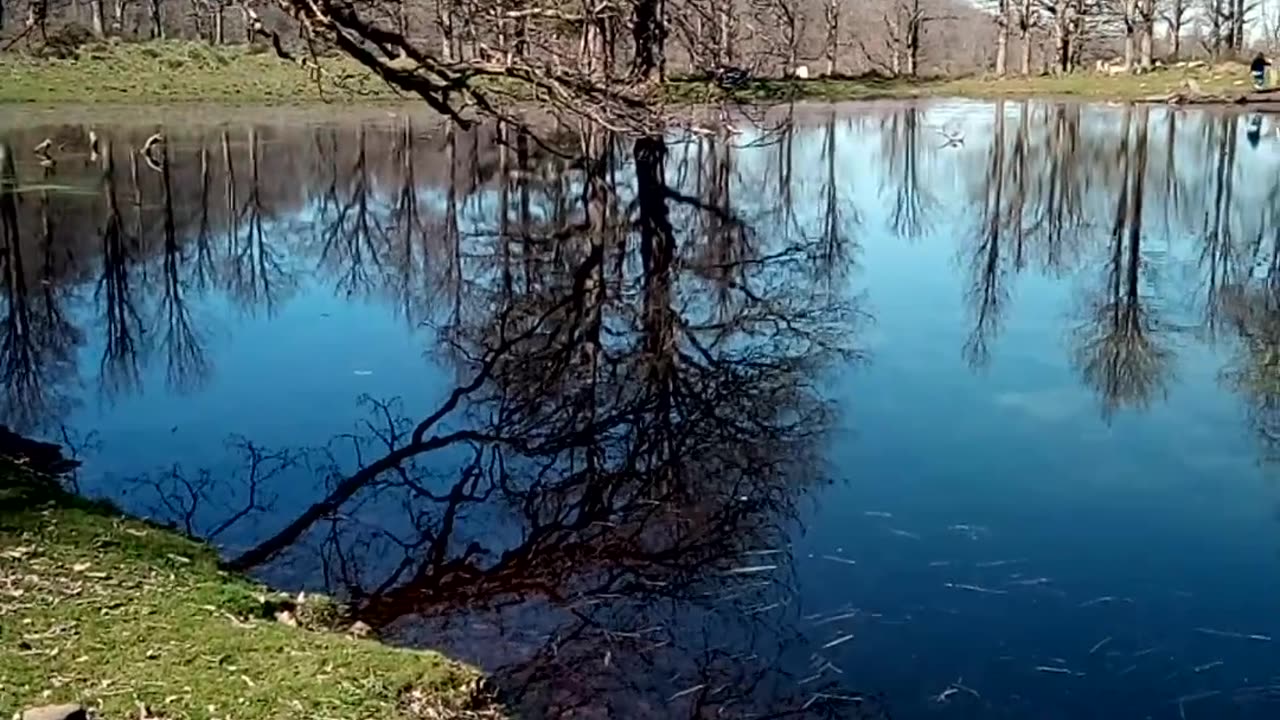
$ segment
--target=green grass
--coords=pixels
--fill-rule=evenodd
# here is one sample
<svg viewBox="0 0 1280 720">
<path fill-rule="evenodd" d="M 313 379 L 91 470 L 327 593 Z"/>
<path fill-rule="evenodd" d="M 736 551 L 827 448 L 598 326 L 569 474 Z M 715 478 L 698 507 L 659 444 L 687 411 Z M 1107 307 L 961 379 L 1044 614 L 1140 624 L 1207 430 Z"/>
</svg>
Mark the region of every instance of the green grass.
<svg viewBox="0 0 1280 720">
<path fill-rule="evenodd" d="M 237 45 L 218 47 L 191 41 L 132 43 L 111 41 L 86 44 L 70 59 L 44 59 L 20 53 L 0 54 L 0 103 L 47 103 L 175 104 L 201 102 L 227 104 L 305 104 L 325 101 L 354 102 L 393 100 L 401 97 L 362 67 L 347 58 L 323 59 L 322 81 L 316 82 L 303 68 L 279 58 L 266 48 Z M 890 79 L 873 77 L 796 80 L 757 80 L 733 94 L 742 102 L 779 102 L 791 100 L 835 101 L 883 98 L 940 97 L 1078 97 L 1084 99 L 1130 100 L 1165 94 L 1182 88 L 1187 79 L 1195 79 L 1206 93 L 1233 95 L 1247 90 L 1248 78 L 1244 65 L 1231 64 L 1190 70 L 1169 68 L 1142 75 L 1104 76 L 1090 73 L 1005 79 L 980 77 L 916 79 Z M 666 100 L 678 103 L 694 103 L 720 99 L 724 93 L 704 81 L 671 81 L 665 87 Z"/>
<path fill-rule="evenodd" d="M 377 99 L 393 99 L 397 96 L 383 83 L 352 60 L 324 59 L 322 80 L 318 83 L 302 68 L 260 48 L 244 46 L 215 47 L 201 42 L 172 41 L 140 44 L 115 42 L 91 43 L 80 48 L 77 57 L 65 59 L 41 58 L 19 53 L 0 54 L 0 103 L 110 103 L 139 104 L 209 102 L 226 103 L 309 103 Z"/>
<path fill-rule="evenodd" d="M 947 78 L 897 79 L 881 77 L 835 78 L 819 78 L 807 80 L 754 80 L 731 94 L 736 100 L 747 102 L 775 102 L 791 100 L 828 101 L 932 97 L 965 97 L 988 98 L 1011 97 L 1074 97 L 1093 100 L 1137 100 L 1184 90 L 1187 80 L 1194 80 L 1205 94 L 1237 95 L 1249 89 L 1248 73 L 1243 65 L 1227 65 L 1191 69 L 1167 68 L 1140 75 L 1107 76 L 1089 73 L 1080 73 L 1057 76 L 1012 77 L 1002 78 L 978 76 Z M 702 81 L 672 81 L 667 86 L 668 99 L 677 102 L 702 102 L 723 98 L 726 94 Z"/>
<path fill-rule="evenodd" d="M 271 592 L 243 578 L 220 571 L 212 548 L 147 523 L 121 516 L 110 508 L 79 500 L 11 465 L 0 465 L 0 717 L 30 705 L 78 702 L 97 708 L 105 718 L 139 717 L 139 702 L 164 719 L 382 718 L 497 717 L 493 709 L 476 708 L 479 673 L 436 653 L 398 649 L 328 630 L 292 626 L 275 620 Z"/>
</svg>

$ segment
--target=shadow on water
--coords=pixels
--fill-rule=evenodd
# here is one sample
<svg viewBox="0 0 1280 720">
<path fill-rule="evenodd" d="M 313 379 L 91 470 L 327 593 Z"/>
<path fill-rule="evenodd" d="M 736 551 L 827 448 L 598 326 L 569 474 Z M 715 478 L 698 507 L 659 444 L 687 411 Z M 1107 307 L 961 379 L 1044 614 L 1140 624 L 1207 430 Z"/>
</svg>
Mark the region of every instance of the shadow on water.
<svg viewBox="0 0 1280 720">
<path fill-rule="evenodd" d="M 175 128 L 148 154 L 143 130 L 111 128 L 89 149 L 85 127 L 15 130 L 0 146 L 0 243 L 4 293 L 0 422 L 93 449 L 85 406 L 127 404 L 149 393 L 196 402 L 228 363 L 226 336 L 258 322 L 289 344 L 294 309 L 321 296 L 389 311 L 424 352 L 420 377 L 398 378 L 405 398 L 364 395 L 360 408 L 319 406 L 308 412 L 358 417 L 351 431 L 329 437 L 293 436 L 277 447 L 232 436 L 223 466 L 195 469 L 159 449 L 128 477 L 99 479 L 97 491 L 224 546 L 230 564 L 289 587 L 321 588 L 352 600 L 360 617 L 393 642 L 439 647 L 483 665 L 529 717 L 883 717 L 941 710 L 1015 716 L 959 681 L 923 696 L 883 696 L 838 656 L 853 633 L 826 634 L 856 610 L 808 616 L 798 595 L 796 546 L 811 506 L 837 476 L 829 452 L 834 432 L 857 423 L 830 385 L 843 369 L 867 358 L 876 298 L 867 294 L 867 244 L 951 242 L 961 332 L 953 350 L 975 373 L 992 371 L 1023 285 L 1047 282 L 1067 295 L 1060 353 L 1109 424 L 1126 412 L 1158 408 L 1177 381 L 1178 353 L 1192 342 L 1226 347 L 1218 385 L 1241 398 L 1266 458 L 1280 441 L 1280 327 L 1277 322 L 1280 180 L 1241 202 L 1238 116 L 1001 101 L 956 113 L 916 106 L 789 110 L 781 133 L 720 127 L 709 134 L 625 139 L 593 127 L 460 129 L 406 115 L 366 124 Z M 62 149 L 41 165 L 27 150 L 49 135 Z M 1085 700 L 1043 697 L 1067 713 Z M 439 387 L 425 406 L 418 385 Z M 193 428 L 221 438 L 232 427 Z M 245 409 L 274 400 L 244 396 Z"/>
</svg>

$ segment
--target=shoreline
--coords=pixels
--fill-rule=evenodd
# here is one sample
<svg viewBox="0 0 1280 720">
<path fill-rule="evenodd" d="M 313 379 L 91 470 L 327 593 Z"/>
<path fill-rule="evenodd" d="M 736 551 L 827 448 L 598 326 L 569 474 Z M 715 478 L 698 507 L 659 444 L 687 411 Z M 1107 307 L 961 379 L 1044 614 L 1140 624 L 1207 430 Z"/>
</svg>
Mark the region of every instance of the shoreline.
<svg viewBox="0 0 1280 720">
<path fill-rule="evenodd" d="M 294 108 L 311 106 L 375 108 L 416 103 L 416 98 L 394 91 L 352 60 L 333 58 L 323 60 L 327 81 L 317 85 L 302 68 L 278 58 L 259 46 L 211 46 L 200 42 L 176 40 L 140 43 L 94 42 L 83 45 L 72 59 L 43 59 L 14 52 L 0 53 L 0 108 L 122 105 L 185 108 L 213 105 L 224 107 Z M 1001 78 L 976 76 L 897 79 L 874 76 L 799 79 L 757 78 L 729 95 L 707 81 L 673 78 L 664 85 L 665 101 L 674 105 L 693 105 L 727 98 L 746 104 L 769 104 L 795 101 L 826 102 L 936 98 L 1011 99 L 1042 98 L 1088 101 L 1145 101 L 1182 92 L 1192 85 L 1206 96 L 1230 96 L 1249 92 L 1247 68 L 1235 62 L 1213 66 L 1165 67 L 1142 74 L 1107 74 L 1085 73 Z"/>
<path fill-rule="evenodd" d="M 350 719 L 381 717 L 411 719 L 435 717 L 502 719 L 504 712 L 487 693 L 481 671 L 436 652 L 391 647 L 369 638 L 367 626 L 350 622 L 341 606 L 320 596 L 290 598 L 244 576 L 222 570 L 215 550 L 205 543 L 68 493 L 55 482 L 7 459 L 0 459 L 0 616 L 0 707 L 10 712 L 40 706 L 77 703 L 108 719 L 138 716 L 140 703 L 155 717 L 234 717 L 238 720 L 268 720 L 284 716 Z"/>
</svg>

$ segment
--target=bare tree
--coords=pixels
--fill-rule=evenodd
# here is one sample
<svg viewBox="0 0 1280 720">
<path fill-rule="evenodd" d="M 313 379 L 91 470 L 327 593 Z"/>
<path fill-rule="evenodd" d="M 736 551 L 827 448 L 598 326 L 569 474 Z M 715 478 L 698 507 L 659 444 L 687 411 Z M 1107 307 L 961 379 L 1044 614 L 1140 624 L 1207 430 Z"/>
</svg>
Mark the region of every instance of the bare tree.
<svg viewBox="0 0 1280 720">
<path fill-rule="evenodd" d="M 995 64 L 995 73 L 1002 77 L 1006 76 L 1008 71 L 1008 56 L 1010 36 L 1010 26 L 1012 22 L 1012 7 L 1011 0 L 997 0 L 993 9 L 997 30 Z"/>
<path fill-rule="evenodd" d="M 1180 59 L 1182 38 L 1184 31 L 1194 12 L 1193 0 L 1162 0 L 1157 5 L 1157 10 L 1160 18 L 1166 25 L 1169 35 L 1169 61 L 1176 61 Z"/>
<path fill-rule="evenodd" d="M 150 36 L 154 39 L 164 39 L 166 35 L 165 27 L 162 8 L 163 8 L 162 0 L 148 0 L 148 15 L 150 22 Z"/>
<path fill-rule="evenodd" d="M 1017 23 L 1019 32 L 1020 52 L 1021 50 L 1019 72 L 1024 76 L 1029 76 L 1031 72 L 1032 53 L 1034 44 L 1032 36 L 1034 29 L 1039 25 L 1039 13 L 1032 0 L 1017 0 L 1018 4 L 1017 11 Z"/>
<path fill-rule="evenodd" d="M 884 14 L 885 40 L 890 56 L 890 66 L 894 75 L 918 76 L 923 43 L 927 29 L 930 23 L 951 18 L 953 16 L 940 14 L 927 8 L 924 0 L 892 0 L 893 4 Z"/>
<path fill-rule="evenodd" d="M 827 0 L 825 17 L 826 31 L 825 45 L 824 49 L 826 60 L 826 74 L 830 76 L 836 74 L 837 62 L 840 46 L 840 17 L 841 5 L 840 0 Z"/>
<path fill-rule="evenodd" d="M 1142 22 L 1139 10 L 1140 4 L 1144 0 L 1113 0 L 1113 6 L 1111 10 L 1120 25 L 1123 37 L 1123 51 L 1124 67 L 1129 70 L 1137 65 L 1138 41 L 1142 33 Z"/>
<path fill-rule="evenodd" d="M 105 20 L 103 0 L 90 0 L 89 4 L 90 18 L 90 28 L 95 37 L 102 38 L 105 34 Z M 0 18 L 0 27 L 3 26 L 2 18 Z"/>
</svg>

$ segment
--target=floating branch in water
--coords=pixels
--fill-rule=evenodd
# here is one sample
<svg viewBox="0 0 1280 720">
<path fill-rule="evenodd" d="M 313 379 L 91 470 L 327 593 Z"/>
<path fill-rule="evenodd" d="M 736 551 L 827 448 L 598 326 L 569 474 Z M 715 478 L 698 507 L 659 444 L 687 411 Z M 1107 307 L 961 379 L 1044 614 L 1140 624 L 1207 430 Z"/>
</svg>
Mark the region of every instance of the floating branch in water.
<svg viewBox="0 0 1280 720">
<path fill-rule="evenodd" d="M 706 687 L 705 683 L 686 688 L 674 694 L 668 698 L 668 702 L 670 702 L 699 691 Z"/>
<path fill-rule="evenodd" d="M 944 704 L 948 703 L 953 695 L 963 693 L 968 694 L 977 699 L 981 699 L 981 695 L 975 690 L 964 685 L 962 676 L 949 685 L 942 692 L 937 695 L 932 697 L 932 701 L 939 704 Z"/>
<path fill-rule="evenodd" d="M 1007 590 L 988 588 L 976 585 L 953 583 L 948 582 L 943 585 L 949 588 L 962 590 L 984 594 L 988 594 L 1001 595 L 1008 594 Z"/>
<path fill-rule="evenodd" d="M 989 529 L 984 526 L 967 524 L 954 524 L 947 527 L 949 531 L 965 534 L 972 540 L 976 540 L 982 535 L 989 534 Z"/>
<path fill-rule="evenodd" d="M 845 695 L 840 695 L 825 693 L 817 693 L 807 701 L 801 708 L 801 710 L 808 710 L 812 705 L 821 700 L 835 700 L 847 702 L 862 703 L 865 698 L 860 695 L 849 696 Z"/>
<path fill-rule="evenodd" d="M 1237 639 L 1243 639 L 1267 642 L 1271 641 L 1273 637 L 1262 634 L 1248 634 L 1202 627 L 1199 627 L 1194 629 L 1199 633 L 1213 636 Z"/>
<path fill-rule="evenodd" d="M 815 627 L 836 622 L 847 619 L 851 619 L 860 614 L 859 610 L 855 609 L 850 611 L 841 613 L 821 619 L 814 623 Z"/>
<path fill-rule="evenodd" d="M 1053 581 L 1047 577 L 1036 577 L 1036 578 L 1009 580 L 1006 584 L 1012 586 L 1037 586 L 1050 584 Z"/>
<path fill-rule="evenodd" d="M 1210 690 L 1182 696 L 1173 701 L 1180 705 L 1185 703 L 1189 703 L 1214 697 L 1221 694 L 1221 690 Z"/>
<path fill-rule="evenodd" d="M 821 646 L 821 649 L 828 649 L 846 643 L 854 638 L 854 634 L 847 634 L 834 639 Z"/>
<path fill-rule="evenodd" d="M 838 563 L 849 565 L 855 565 L 858 563 L 854 560 L 834 555 L 822 555 L 821 558 L 827 560 Z"/>
<path fill-rule="evenodd" d="M 733 568 L 725 572 L 725 574 L 732 575 L 755 574 L 775 570 L 779 567 L 776 565 L 760 565 L 756 566 L 745 566 Z"/>
<path fill-rule="evenodd" d="M 1103 596 L 1081 603 L 1078 607 L 1082 608 L 1118 602 L 1127 602 L 1132 603 L 1133 599 L 1114 596 Z"/>
</svg>

